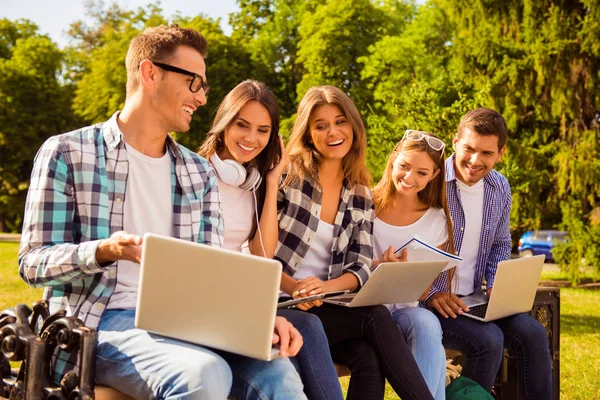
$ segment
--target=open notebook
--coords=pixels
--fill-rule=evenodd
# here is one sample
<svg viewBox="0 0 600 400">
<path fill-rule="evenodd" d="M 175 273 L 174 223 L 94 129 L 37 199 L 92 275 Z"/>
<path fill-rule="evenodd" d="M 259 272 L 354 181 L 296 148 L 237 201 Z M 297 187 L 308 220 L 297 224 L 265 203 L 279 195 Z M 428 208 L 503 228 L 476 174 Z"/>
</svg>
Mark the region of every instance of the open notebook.
<svg viewBox="0 0 600 400">
<path fill-rule="evenodd" d="M 395 254 L 398 256 L 403 249 L 407 249 L 407 261 L 411 262 L 420 261 L 447 261 L 448 263 L 444 270 L 452 268 L 456 266 L 462 262 L 463 258 L 441 250 L 421 240 L 418 237 L 414 237 L 396 250 Z"/>
</svg>

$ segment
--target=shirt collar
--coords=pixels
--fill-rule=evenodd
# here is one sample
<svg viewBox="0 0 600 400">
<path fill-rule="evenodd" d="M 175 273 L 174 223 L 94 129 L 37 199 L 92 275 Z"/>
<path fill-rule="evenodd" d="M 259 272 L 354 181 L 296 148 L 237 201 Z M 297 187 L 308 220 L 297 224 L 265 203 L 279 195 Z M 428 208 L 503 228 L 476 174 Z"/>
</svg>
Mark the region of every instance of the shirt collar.
<svg viewBox="0 0 600 400">
<path fill-rule="evenodd" d="M 120 113 L 120 110 L 114 113 L 109 120 L 104 123 L 102 127 L 102 132 L 108 151 L 112 151 L 124 141 L 124 136 L 117 123 L 117 118 Z M 173 155 L 177 158 L 183 158 L 181 151 L 172 136 L 168 133 L 167 134 L 166 141 L 167 147 L 171 153 Z"/>
</svg>

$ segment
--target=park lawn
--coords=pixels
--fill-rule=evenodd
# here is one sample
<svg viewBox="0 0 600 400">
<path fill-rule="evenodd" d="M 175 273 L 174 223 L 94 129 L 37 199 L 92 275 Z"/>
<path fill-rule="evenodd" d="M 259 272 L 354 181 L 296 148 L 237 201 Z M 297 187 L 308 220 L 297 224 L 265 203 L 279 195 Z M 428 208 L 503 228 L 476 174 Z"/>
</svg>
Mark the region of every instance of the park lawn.
<svg viewBox="0 0 600 400">
<path fill-rule="evenodd" d="M 600 399 L 600 306 L 600 289 L 585 289 L 561 288 L 561 342 L 560 346 L 561 390 L 561 399 L 567 400 Z M 18 244 L 0 242 L 0 310 L 11 307 L 19 303 L 31 304 L 42 297 L 42 289 L 33 289 L 27 286 L 19 277 L 17 263 Z M 389 385 L 387 385 L 385 399 L 390 400 L 398 398 Z M 558 273 L 553 276 L 545 272 L 541 275 L 543 280 L 562 279 L 562 275 Z M 344 393 L 347 389 L 349 378 L 340 378 Z"/>
<path fill-rule="evenodd" d="M 0 311 L 14 306 L 19 303 L 23 303 L 30 306 L 36 301 L 42 298 L 43 289 L 34 289 L 28 286 L 20 277 L 18 273 L 18 269 L 17 256 L 19 247 L 19 243 L 14 243 L 0 242 Z"/>
</svg>

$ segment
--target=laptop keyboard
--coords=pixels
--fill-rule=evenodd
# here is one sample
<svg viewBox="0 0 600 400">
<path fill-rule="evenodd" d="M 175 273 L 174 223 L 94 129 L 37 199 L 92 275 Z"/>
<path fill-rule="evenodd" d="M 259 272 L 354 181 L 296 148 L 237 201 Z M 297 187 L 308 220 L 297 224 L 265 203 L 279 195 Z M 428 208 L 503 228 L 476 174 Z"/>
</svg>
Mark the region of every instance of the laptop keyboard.
<svg viewBox="0 0 600 400">
<path fill-rule="evenodd" d="M 469 307 L 469 312 L 467 313 L 484 319 L 487 311 L 488 304 L 482 304 L 475 306 Z"/>
</svg>

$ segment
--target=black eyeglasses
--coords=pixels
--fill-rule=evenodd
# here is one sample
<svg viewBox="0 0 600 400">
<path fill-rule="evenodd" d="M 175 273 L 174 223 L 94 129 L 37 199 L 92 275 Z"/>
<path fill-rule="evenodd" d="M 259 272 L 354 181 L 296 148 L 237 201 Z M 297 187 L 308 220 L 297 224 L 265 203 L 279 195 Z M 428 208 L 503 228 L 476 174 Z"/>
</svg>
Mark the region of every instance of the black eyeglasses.
<svg viewBox="0 0 600 400">
<path fill-rule="evenodd" d="M 204 80 L 202 77 L 192 72 L 176 67 L 167 64 L 156 62 L 151 62 L 155 65 L 167 71 L 173 72 L 185 75 L 192 77 L 190 84 L 189 89 L 192 93 L 196 93 L 201 89 L 203 89 L 205 94 L 208 94 L 210 88 L 208 84 Z"/>
</svg>

